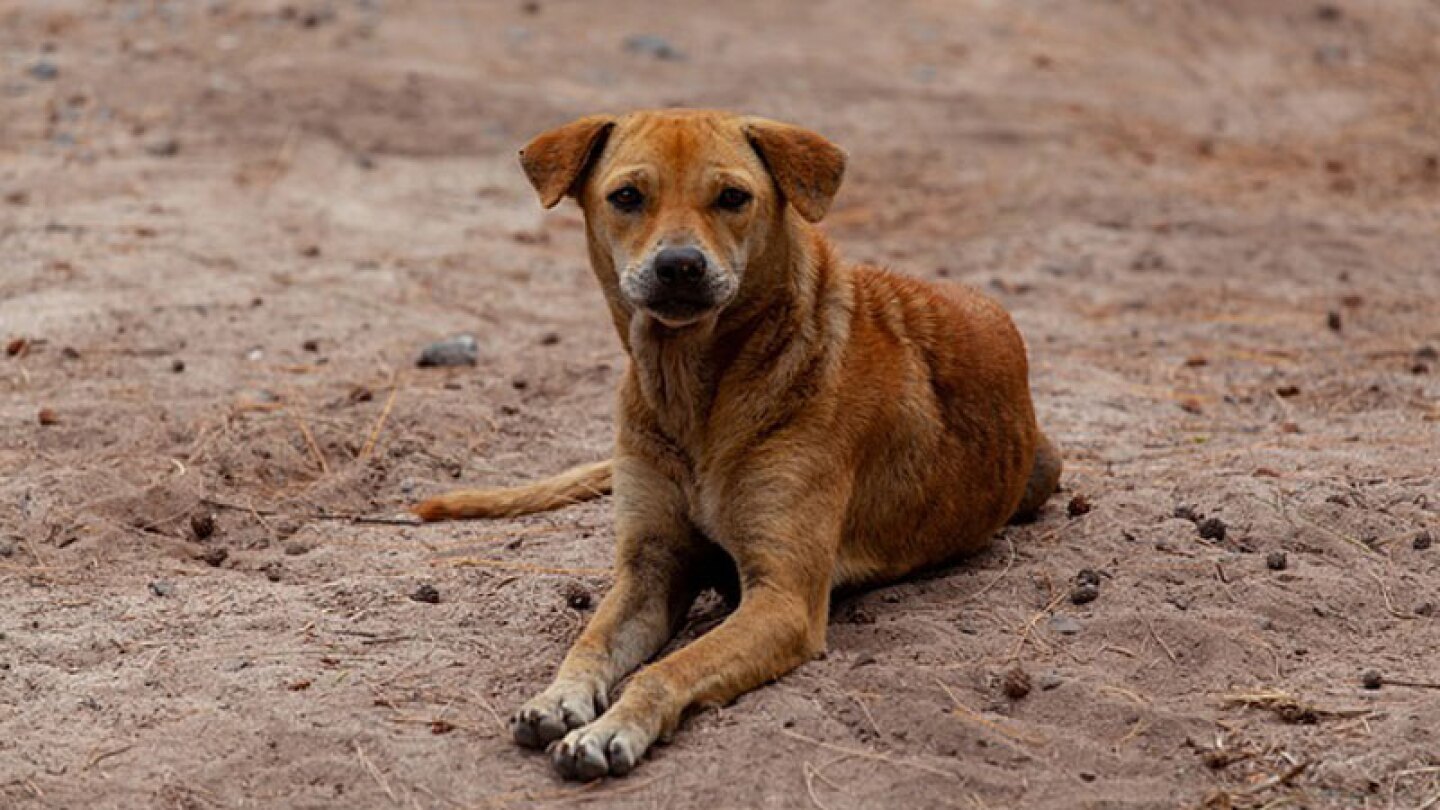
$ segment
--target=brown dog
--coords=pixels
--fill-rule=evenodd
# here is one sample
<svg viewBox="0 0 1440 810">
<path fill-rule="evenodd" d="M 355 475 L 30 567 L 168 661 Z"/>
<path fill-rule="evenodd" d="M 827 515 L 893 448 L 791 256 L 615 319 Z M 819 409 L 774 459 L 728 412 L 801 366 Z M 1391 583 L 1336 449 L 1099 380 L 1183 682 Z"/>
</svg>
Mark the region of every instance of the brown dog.
<svg viewBox="0 0 1440 810">
<path fill-rule="evenodd" d="M 585 212 L 590 258 L 630 361 L 620 392 L 615 457 L 526 487 L 450 493 L 416 507 L 425 520 L 522 514 L 596 497 L 614 485 L 617 547 L 614 584 L 549 686 L 514 715 L 511 730 L 521 745 L 552 748 L 554 764 L 568 778 L 627 774 L 656 739 L 672 731 L 690 707 L 721 704 L 800 665 L 824 648 L 831 589 L 881 583 L 980 550 L 1007 520 L 1032 515 L 1056 488 L 1061 462 L 1033 415 L 1023 340 L 1000 306 L 967 287 L 926 283 L 875 268 L 844 266 L 816 227 L 840 186 L 846 157 L 821 135 L 793 126 L 718 112 L 669 110 L 584 118 L 535 138 L 520 154 L 523 167 L 547 208 L 572 195 Z M 683 649 L 639 670 L 613 706 L 610 689 L 665 645 L 700 590 L 712 586 L 739 592 L 738 606 L 725 622 Z"/>
</svg>

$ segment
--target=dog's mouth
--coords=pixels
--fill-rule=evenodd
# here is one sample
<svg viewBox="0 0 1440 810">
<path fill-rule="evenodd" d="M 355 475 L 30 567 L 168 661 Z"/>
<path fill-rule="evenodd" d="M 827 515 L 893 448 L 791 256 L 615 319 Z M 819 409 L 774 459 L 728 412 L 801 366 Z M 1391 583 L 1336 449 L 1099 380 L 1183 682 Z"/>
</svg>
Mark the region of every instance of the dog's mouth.
<svg viewBox="0 0 1440 810">
<path fill-rule="evenodd" d="M 694 325 L 719 309 L 718 303 L 708 298 L 702 300 L 675 296 L 646 300 L 643 306 L 645 312 L 664 326 L 674 329 Z"/>
</svg>

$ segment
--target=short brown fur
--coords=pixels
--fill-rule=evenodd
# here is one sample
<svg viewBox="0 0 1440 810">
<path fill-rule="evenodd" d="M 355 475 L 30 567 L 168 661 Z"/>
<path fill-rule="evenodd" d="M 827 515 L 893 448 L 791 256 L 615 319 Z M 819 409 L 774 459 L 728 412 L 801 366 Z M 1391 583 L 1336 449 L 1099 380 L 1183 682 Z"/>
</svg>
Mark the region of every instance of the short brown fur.
<svg viewBox="0 0 1440 810">
<path fill-rule="evenodd" d="M 1035 424 L 1023 341 L 1004 310 L 969 287 L 929 283 L 871 267 L 844 265 L 817 228 L 843 177 L 844 154 L 816 133 L 775 122 L 709 111 L 664 111 L 588 118 L 537 137 L 522 153 L 522 165 L 547 207 L 570 193 L 585 211 L 590 258 L 630 362 L 619 395 L 615 458 L 526 487 L 446 495 L 417 507 L 426 519 L 510 514 L 551 508 L 599 494 L 613 478 L 617 543 L 615 582 L 548 688 L 522 708 L 511 723 L 518 743 L 550 749 L 561 774 L 582 779 L 627 773 L 656 739 L 674 730 L 686 709 L 727 701 L 796 667 L 823 649 L 831 590 L 880 583 L 975 552 L 1009 520 L 1031 518 L 1058 485 L 1060 456 Z M 682 238 L 707 251 L 729 297 L 715 311 L 677 325 L 632 302 L 626 286 L 658 247 Z M 691 644 L 639 670 L 614 705 L 609 702 L 613 685 L 653 656 L 671 636 L 699 589 L 738 577 L 739 606 L 722 624 Z M 606 198 L 621 183 L 637 184 L 651 201 L 640 215 L 616 211 Z M 745 188 L 754 197 L 742 212 L 719 211 L 709 201 L 724 183 Z"/>
</svg>

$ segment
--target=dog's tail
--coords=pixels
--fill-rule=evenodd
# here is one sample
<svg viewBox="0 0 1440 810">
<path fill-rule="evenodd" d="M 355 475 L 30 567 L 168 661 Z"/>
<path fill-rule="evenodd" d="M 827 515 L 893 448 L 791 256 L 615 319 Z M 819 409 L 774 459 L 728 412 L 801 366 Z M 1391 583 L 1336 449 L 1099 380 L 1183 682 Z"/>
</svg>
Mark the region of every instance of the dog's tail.
<svg viewBox="0 0 1440 810">
<path fill-rule="evenodd" d="M 612 460 L 606 460 L 575 467 L 554 476 L 524 485 L 505 488 L 454 491 L 426 500 L 411 510 L 424 521 L 472 518 L 503 518 L 548 511 L 597 498 L 611 493 Z"/>
<path fill-rule="evenodd" d="M 1019 505 L 1011 518 L 1010 523 L 1027 523 L 1035 520 L 1042 506 L 1057 489 L 1063 466 L 1061 455 L 1054 443 L 1042 433 L 1039 438 L 1035 459 L 1024 494 Z"/>
</svg>

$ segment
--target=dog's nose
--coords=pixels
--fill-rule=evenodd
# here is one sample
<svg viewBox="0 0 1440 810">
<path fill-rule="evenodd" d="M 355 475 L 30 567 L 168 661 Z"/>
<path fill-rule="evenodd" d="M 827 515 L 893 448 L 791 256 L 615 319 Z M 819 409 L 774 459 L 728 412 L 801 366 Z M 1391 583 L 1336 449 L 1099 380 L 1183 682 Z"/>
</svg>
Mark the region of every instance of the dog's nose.
<svg viewBox="0 0 1440 810">
<path fill-rule="evenodd" d="M 652 262 L 656 276 L 664 285 L 675 285 L 692 284 L 697 281 L 704 275 L 707 264 L 705 256 L 701 251 L 693 247 L 669 247 L 661 250 Z"/>
</svg>

